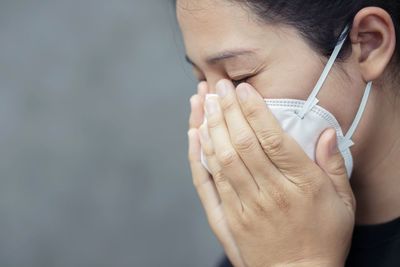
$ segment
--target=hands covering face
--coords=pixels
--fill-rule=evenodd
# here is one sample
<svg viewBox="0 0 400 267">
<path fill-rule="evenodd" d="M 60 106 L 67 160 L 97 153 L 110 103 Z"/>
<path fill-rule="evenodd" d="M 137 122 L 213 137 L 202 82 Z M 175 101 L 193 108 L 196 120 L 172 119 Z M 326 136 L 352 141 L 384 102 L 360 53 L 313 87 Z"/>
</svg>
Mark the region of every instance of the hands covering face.
<svg viewBox="0 0 400 267">
<path fill-rule="evenodd" d="M 193 181 L 213 231 L 223 246 L 232 263 L 236 266 L 277 266 L 281 265 L 332 266 L 343 266 L 350 246 L 355 214 L 355 199 L 350 187 L 343 159 L 336 147 L 336 132 L 332 129 L 328 129 L 321 135 L 316 152 L 316 162 L 311 160 L 293 138 L 284 132 L 258 92 L 249 84 L 242 83 L 236 88 L 229 80 L 221 80 L 217 85 L 218 97 L 209 98 L 206 105 L 207 125 L 201 125 L 203 118 L 203 106 L 208 89 L 206 83 L 199 84 L 198 93 L 191 98 L 191 108 L 189 139 L 189 158 Z M 201 146 L 207 159 L 211 174 L 202 166 L 200 159 L 200 150 Z"/>
</svg>

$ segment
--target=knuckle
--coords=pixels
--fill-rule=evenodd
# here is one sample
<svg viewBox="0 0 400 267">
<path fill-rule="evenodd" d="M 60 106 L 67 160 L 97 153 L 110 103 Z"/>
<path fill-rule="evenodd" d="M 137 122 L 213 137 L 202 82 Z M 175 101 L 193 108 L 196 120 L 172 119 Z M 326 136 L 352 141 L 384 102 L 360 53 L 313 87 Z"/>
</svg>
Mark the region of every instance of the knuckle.
<svg viewBox="0 0 400 267">
<path fill-rule="evenodd" d="M 220 117 L 219 116 L 215 114 L 216 115 L 210 115 L 207 119 L 207 125 L 209 129 L 214 129 L 218 127 L 220 126 L 218 125 L 220 125 L 222 121 Z"/>
<path fill-rule="evenodd" d="M 213 154 L 215 153 L 213 147 L 208 143 L 209 144 L 205 144 L 202 146 L 202 150 L 205 157 L 210 158 L 215 155 Z"/>
<path fill-rule="evenodd" d="M 221 167 L 229 167 L 236 163 L 238 160 L 238 155 L 235 150 L 231 149 L 232 150 L 224 150 L 217 155 L 218 162 L 220 163 Z"/>
<path fill-rule="evenodd" d="M 236 236 L 245 234 L 251 231 L 251 228 L 254 223 L 252 223 L 250 218 L 249 218 L 248 214 L 238 213 L 230 219 L 228 223 L 232 231 L 235 235 Z"/>
<path fill-rule="evenodd" d="M 346 171 L 344 160 L 340 153 L 338 153 L 337 158 L 334 159 L 330 164 L 330 174 L 338 176 L 346 175 L 347 177 L 347 169 Z"/>
<path fill-rule="evenodd" d="M 323 184 L 322 179 L 316 177 L 316 178 L 310 177 L 312 178 L 308 178 L 303 182 L 297 184 L 298 188 L 300 188 L 301 191 L 307 195 L 312 196 L 319 196 L 323 188 Z"/>
<path fill-rule="evenodd" d="M 187 153 L 187 158 L 190 165 L 195 164 L 197 160 L 197 156 L 194 152 L 194 151 L 189 150 Z"/>
<path fill-rule="evenodd" d="M 221 106 L 224 111 L 229 111 L 235 109 L 236 102 L 235 104 L 234 98 L 233 98 L 229 96 L 228 96 L 221 101 Z"/>
<path fill-rule="evenodd" d="M 270 216 L 270 215 L 269 211 L 271 210 L 270 205 L 269 203 L 262 198 L 259 197 L 256 201 L 254 201 L 252 209 L 253 209 L 253 213 L 258 217 L 265 218 L 269 218 Z"/>
<path fill-rule="evenodd" d="M 222 188 L 222 189 L 227 187 L 228 180 L 227 178 L 221 170 L 217 170 L 213 175 L 214 181 L 217 187 Z"/>
<path fill-rule="evenodd" d="M 193 173 L 192 176 L 192 182 L 193 186 L 196 190 L 198 194 L 199 194 L 199 193 L 202 188 L 207 182 L 207 180 L 202 179 L 197 175 Z"/>
<path fill-rule="evenodd" d="M 287 214 L 290 209 L 290 202 L 285 194 L 277 190 L 272 190 L 270 193 L 270 195 L 276 206 L 279 210 Z"/>
<path fill-rule="evenodd" d="M 319 191 L 319 186 L 318 186 L 313 182 L 306 182 L 308 183 L 304 183 L 297 185 L 304 191 L 302 192 L 312 193 L 314 194 Z"/>
<path fill-rule="evenodd" d="M 265 107 L 262 107 L 258 105 L 250 105 L 245 108 L 244 112 L 247 118 L 251 120 L 257 119 L 263 111 L 264 108 L 265 110 Z"/>
<path fill-rule="evenodd" d="M 255 144 L 253 136 L 249 133 L 243 131 L 237 135 L 233 140 L 233 144 L 237 150 L 245 152 L 251 151 L 255 148 Z"/>
<path fill-rule="evenodd" d="M 204 186 L 206 184 L 210 182 L 210 178 L 209 180 L 208 177 L 201 177 L 199 173 L 196 173 L 192 172 L 192 181 L 193 185 L 197 190 Z"/>
<path fill-rule="evenodd" d="M 278 155 L 282 148 L 284 140 L 284 138 L 282 134 L 278 132 L 270 130 L 268 131 L 266 130 L 259 133 L 259 139 L 260 143 L 264 150 L 267 154 L 273 156 Z"/>
</svg>

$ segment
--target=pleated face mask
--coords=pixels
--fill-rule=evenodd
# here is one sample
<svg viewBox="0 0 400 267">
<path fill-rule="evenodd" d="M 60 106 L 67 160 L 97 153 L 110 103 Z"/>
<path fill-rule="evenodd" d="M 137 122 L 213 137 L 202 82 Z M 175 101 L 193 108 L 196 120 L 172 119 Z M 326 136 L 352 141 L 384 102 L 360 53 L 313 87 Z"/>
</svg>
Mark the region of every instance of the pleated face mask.
<svg viewBox="0 0 400 267">
<path fill-rule="evenodd" d="M 339 39 L 339 41 L 324 69 L 321 76 L 309 97 L 307 101 L 295 99 L 264 99 L 267 105 L 279 122 L 283 130 L 293 138 L 294 138 L 312 160 L 315 161 L 315 157 L 316 146 L 320 136 L 327 128 L 334 128 L 336 131 L 338 147 L 344 159 L 348 177 L 350 178 L 353 168 L 353 157 L 349 148 L 355 144 L 351 139 L 360 121 L 368 100 L 372 86 L 372 82 L 368 82 L 363 97 L 356 115 L 351 126 L 345 135 L 336 118 L 329 111 L 318 105 L 319 101 L 317 96 L 323 85 L 347 37 L 347 33 L 348 27 L 346 27 Z M 201 161 L 204 167 L 210 172 L 202 149 L 201 152 Z M 217 96 L 214 94 L 209 94 L 205 97 Z M 203 124 L 207 122 L 205 117 Z"/>
</svg>

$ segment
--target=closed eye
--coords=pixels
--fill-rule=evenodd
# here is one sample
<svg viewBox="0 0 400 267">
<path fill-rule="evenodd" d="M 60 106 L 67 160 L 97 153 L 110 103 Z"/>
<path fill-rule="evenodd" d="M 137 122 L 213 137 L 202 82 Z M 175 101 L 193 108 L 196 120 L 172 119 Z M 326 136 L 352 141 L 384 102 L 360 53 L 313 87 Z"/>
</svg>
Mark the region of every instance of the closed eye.
<svg viewBox="0 0 400 267">
<path fill-rule="evenodd" d="M 239 79 L 233 79 L 231 80 L 235 87 L 236 88 L 239 84 L 247 82 L 249 82 L 247 81 L 255 75 L 251 75 L 253 76 L 249 76 Z"/>
<path fill-rule="evenodd" d="M 239 85 L 239 84 L 248 82 L 249 79 L 253 77 L 253 74 L 252 76 L 248 76 L 240 79 L 231 79 L 231 81 L 233 84 L 235 88 Z M 206 82 L 208 81 L 205 79 L 199 79 L 199 82 L 205 81 Z"/>
<path fill-rule="evenodd" d="M 233 85 L 234 83 L 235 88 L 240 84 L 245 82 L 249 79 L 247 78 L 243 79 L 237 80 L 232 80 Z"/>
</svg>

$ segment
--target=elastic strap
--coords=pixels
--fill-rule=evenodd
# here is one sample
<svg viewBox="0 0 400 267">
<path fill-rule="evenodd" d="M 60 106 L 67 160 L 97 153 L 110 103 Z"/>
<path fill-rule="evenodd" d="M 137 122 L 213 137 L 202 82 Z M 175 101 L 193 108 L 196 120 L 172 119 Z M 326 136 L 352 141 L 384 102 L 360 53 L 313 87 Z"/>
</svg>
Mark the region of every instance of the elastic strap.
<svg viewBox="0 0 400 267">
<path fill-rule="evenodd" d="M 302 110 L 300 111 L 299 116 L 300 116 L 302 120 L 308 112 L 312 110 L 312 108 L 320 101 L 316 98 L 323 85 L 339 54 L 339 53 L 343 46 L 347 38 L 347 32 L 349 27 L 347 25 L 340 36 L 341 41 L 337 44 L 319 79 L 312 92 L 306 102 Z"/>
<path fill-rule="evenodd" d="M 350 147 L 355 144 L 354 143 L 351 139 L 361 119 L 367 104 L 368 100 L 372 87 L 372 81 L 369 81 L 367 85 L 360 105 L 354 120 L 351 126 L 347 132 L 345 136 L 343 141 L 339 143 L 339 150 L 341 151 Z"/>
</svg>

